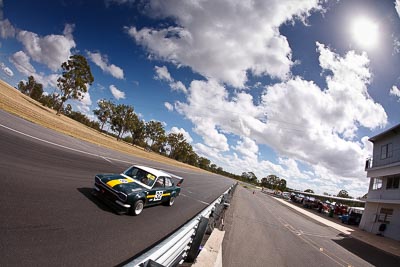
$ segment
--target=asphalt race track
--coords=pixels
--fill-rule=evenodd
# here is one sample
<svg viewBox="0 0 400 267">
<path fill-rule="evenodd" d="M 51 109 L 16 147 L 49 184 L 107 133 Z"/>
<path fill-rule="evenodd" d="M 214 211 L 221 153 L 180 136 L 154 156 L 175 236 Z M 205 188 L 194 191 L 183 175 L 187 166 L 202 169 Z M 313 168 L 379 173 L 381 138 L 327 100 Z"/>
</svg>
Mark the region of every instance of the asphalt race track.
<svg viewBox="0 0 400 267">
<path fill-rule="evenodd" d="M 0 266 L 111 266 L 120 264 L 152 245 L 176 229 L 191 218 L 219 196 L 234 182 L 225 177 L 193 171 L 166 165 L 110 150 L 63 135 L 31 123 L 0 110 L 0 256 Z M 95 173 L 120 173 L 132 164 L 143 164 L 162 169 L 185 178 L 182 188 L 182 195 L 178 197 L 173 207 L 159 206 L 147 208 L 137 217 L 116 214 L 90 195 Z"/>
</svg>

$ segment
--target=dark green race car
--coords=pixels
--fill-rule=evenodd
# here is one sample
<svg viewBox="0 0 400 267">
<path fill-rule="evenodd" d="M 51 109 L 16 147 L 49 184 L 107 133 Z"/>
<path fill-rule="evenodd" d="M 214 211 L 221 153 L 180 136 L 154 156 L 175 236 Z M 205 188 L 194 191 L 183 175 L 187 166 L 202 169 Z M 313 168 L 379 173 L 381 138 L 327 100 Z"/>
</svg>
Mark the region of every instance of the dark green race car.
<svg viewBox="0 0 400 267">
<path fill-rule="evenodd" d="M 154 168 L 142 166 L 132 166 L 124 172 L 120 174 L 96 174 L 93 194 L 108 204 L 119 213 L 128 213 L 134 215 L 139 215 L 142 211 L 144 207 L 163 203 L 164 205 L 172 206 L 181 189 L 180 187 L 183 181 L 182 178 Z M 175 185 L 176 178 L 178 181 Z"/>
</svg>

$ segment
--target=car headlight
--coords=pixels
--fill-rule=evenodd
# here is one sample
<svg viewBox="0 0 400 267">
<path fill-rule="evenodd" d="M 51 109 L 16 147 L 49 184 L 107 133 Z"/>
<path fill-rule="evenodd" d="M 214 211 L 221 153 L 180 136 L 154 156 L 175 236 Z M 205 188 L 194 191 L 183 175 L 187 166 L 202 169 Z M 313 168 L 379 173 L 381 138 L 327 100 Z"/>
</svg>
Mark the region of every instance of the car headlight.
<svg viewBox="0 0 400 267">
<path fill-rule="evenodd" d="M 125 193 L 119 192 L 117 194 L 119 198 L 123 201 L 126 201 L 127 199 L 127 195 Z"/>
</svg>

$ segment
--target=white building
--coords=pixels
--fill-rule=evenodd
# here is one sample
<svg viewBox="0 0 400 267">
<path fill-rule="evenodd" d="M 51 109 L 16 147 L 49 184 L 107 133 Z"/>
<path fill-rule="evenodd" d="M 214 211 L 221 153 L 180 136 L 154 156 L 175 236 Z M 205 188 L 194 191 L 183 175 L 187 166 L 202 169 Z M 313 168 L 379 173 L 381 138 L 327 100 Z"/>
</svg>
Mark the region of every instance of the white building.
<svg viewBox="0 0 400 267">
<path fill-rule="evenodd" d="M 382 224 L 386 225 L 385 230 L 381 233 L 385 236 L 396 240 L 400 240 L 400 189 L 399 185 L 400 181 L 400 123 L 398 125 L 369 139 L 373 144 L 373 154 L 372 159 L 367 160 L 365 168 L 370 179 L 370 184 L 364 213 L 359 227 L 369 232 L 376 233 L 380 233 L 379 229 Z"/>
</svg>

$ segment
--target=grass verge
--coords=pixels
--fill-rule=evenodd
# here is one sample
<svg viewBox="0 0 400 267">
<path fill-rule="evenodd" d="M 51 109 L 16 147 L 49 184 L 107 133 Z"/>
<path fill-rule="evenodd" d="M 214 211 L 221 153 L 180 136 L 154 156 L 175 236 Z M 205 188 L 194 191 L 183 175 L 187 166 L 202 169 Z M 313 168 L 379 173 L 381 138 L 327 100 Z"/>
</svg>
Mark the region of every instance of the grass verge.
<svg viewBox="0 0 400 267">
<path fill-rule="evenodd" d="M 133 146 L 125 142 L 116 140 L 115 138 L 102 133 L 84 125 L 70 118 L 63 115 L 56 115 L 56 111 L 49 108 L 45 107 L 40 103 L 23 94 L 2 80 L 0 80 L 0 108 L 10 113 L 42 126 L 73 137 L 79 139 L 108 148 L 132 155 L 151 160 L 194 170 L 199 171 L 205 171 L 196 167 L 182 163 L 155 153 L 149 153 L 142 148 Z"/>
</svg>

